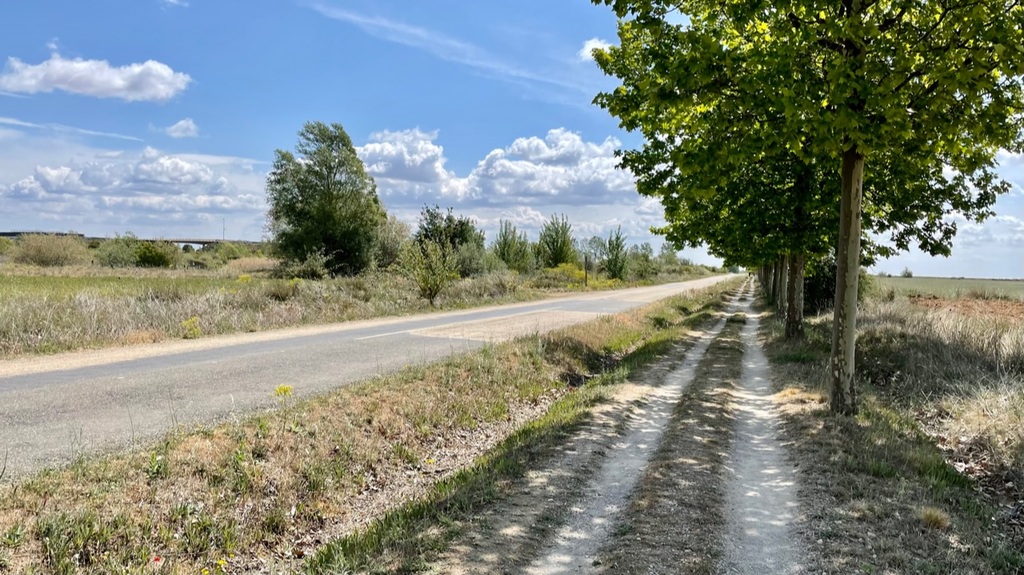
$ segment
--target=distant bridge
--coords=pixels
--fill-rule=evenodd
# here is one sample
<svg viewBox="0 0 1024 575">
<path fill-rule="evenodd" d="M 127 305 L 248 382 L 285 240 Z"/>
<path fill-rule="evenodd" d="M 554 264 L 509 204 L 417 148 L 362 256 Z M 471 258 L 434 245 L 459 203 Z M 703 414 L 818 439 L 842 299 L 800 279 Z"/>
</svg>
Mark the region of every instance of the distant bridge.
<svg viewBox="0 0 1024 575">
<path fill-rule="evenodd" d="M 190 244 L 204 246 L 213 245 L 221 243 L 230 243 L 248 245 L 259 245 L 261 242 L 246 240 L 241 240 L 185 238 L 136 238 L 140 241 L 147 242 L 165 242 L 177 244 Z M 110 237 L 94 237 L 72 232 L 16 231 L 0 231 L 0 238 L 17 238 L 23 235 L 47 235 L 67 237 L 76 237 L 88 242 L 95 241 L 105 241 L 111 239 Z"/>
</svg>

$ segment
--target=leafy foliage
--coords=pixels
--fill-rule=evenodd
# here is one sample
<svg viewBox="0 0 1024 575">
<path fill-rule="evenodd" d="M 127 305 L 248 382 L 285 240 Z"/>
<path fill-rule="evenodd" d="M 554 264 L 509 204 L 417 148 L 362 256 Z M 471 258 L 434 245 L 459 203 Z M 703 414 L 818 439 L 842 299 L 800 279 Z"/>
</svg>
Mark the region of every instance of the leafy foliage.
<svg viewBox="0 0 1024 575">
<path fill-rule="evenodd" d="M 79 237 L 70 235 L 27 234 L 19 237 L 14 248 L 10 252 L 11 259 L 18 263 L 28 264 L 46 267 L 59 267 L 89 263 L 90 255 L 84 241 Z"/>
<path fill-rule="evenodd" d="M 546 268 L 555 268 L 562 264 L 569 263 L 575 264 L 578 260 L 578 255 L 575 248 L 571 225 L 565 215 L 558 216 L 552 215 L 550 220 L 543 225 L 540 231 L 538 246 L 538 258 L 542 266 Z"/>
<path fill-rule="evenodd" d="M 400 256 L 399 265 L 403 273 L 417 284 L 419 291 L 420 297 L 428 300 L 432 306 L 436 304 L 437 297 L 449 286 L 455 281 L 459 279 L 459 274 L 457 258 L 448 245 L 435 241 L 427 240 L 408 244 L 403 249 Z"/>
<path fill-rule="evenodd" d="M 180 251 L 177 246 L 168 242 L 161 242 L 145 241 L 136 243 L 135 250 L 135 265 L 140 267 L 157 268 L 163 268 L 174 267 L 180 258 Z"/>
<path fill-rule="evenodd" d="M 492 247 L 493 253 L 510 269 L 522 273 L 531 273 L 537 266 L 530 245 L 525 233 L 518 232 L 514 224 L 502 219 L 499 224 L 499 230 Z"/>
<path fill-rule="evenodd" d="M 437 205 L 433 207 L 426 206 L 422 209 L 418 228 L 414 236 L 415 241 L 421 246 L 432 244 L 442 247 L 446 253 L 453 255 L 457 259 L 460 276 L 467 277 L 481 273 L 484 269 L 484 235 L 467 216 L 455 216 L 451 207 L 444 214 Z"/>
<path fill-rule="evenodd" d="M 98 247 L 95 255 L 97 263 L 102 266 L 114 268 L 119 268 L 132 267 L 136 265 L 137 257 L 136 251 L 139 244 L 138 238 L 133 234 L 129 232 L 123 235 L 117 235 L 113 238 L 103 241 Z"/>
<path fill-rule="evenodd" d="M 269 227 L 276 249 L 287 261 L 300 262 L 321 251 L 326 259 L 326 268 L 333 275 L 353 275 L 367 268 L 372 262 L 379 228 L 385 224 L 385 213 L 379 201 L 374 180 L 366 172 L 349 137 L 340 124 L 327 125 L 320 122 L 308 122 L 300 132 L 295 154 L 277 149 L 272 170 L 267 180 L 267 191 Z"/>
<path fill-rule="evenodd" d="M 604 267 L 609 279 L 625 280 L 627 275 L 628 265 L 627 251 L 625 243 L 625 236 L 621 233 L 621 226 L 610 232 L 606 247 L 606 257 Z"/>
<path fill-rule="evenodd" d="M 403 247 L 409 240 L 411 231 L 410 226 L 393 215 L 389 215 L 386 221 L 378 230 L 375 244 L 374 259 L 376 266 L 380 269 L 387 269 L 397 262 Z"/>
</svg>

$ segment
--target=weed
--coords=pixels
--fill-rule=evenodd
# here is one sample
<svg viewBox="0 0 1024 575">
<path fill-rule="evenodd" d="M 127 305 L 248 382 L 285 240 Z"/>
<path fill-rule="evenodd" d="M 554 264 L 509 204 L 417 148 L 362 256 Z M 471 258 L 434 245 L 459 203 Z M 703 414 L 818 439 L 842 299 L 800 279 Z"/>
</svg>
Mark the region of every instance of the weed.
<svg viewBox="0 0 1024 575">
<path fill-rule="evenodd" d="M 25 529 L 23 524 L 17 523 L 5 531 L 0 542 L 3 546 L 12 549 L 16 549 L 21 546 L 25 539 Z"/>
<path fill-rule="evenodd" d="M 203 334 L 200 325 L 198 316 L 193 316 L 181 323 L 181 327 L 183 332 L 182 337 L 185 339 L 195 339 L 200 338 Z"/>
<path fill-rule="evenodd" d="M 952 525 L 952 520 L 949 514 L 939 508 L 930 506 L 926 506 L 918 509 L 917 515 L 922 524 L 927 528 L 943 530 L 949 529 Z"/>
</svg>

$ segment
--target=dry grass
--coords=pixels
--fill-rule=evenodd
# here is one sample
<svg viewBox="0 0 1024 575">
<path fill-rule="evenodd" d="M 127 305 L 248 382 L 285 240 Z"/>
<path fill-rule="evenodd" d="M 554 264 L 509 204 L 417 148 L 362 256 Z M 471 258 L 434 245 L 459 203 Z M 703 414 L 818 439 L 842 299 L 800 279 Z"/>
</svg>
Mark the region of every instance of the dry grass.
<svg viewBox="0 0 1024 575">
<path fill-rule="evenodd" d="M 913 413 L 939 445 L 949 452 L 949 459 L 963 472 L 980 481 L 1000 503 L 1024 500 L 1024 324 L 1017 321 L 960 314 L 952 311 L 923 310 L 907 303 L 893 302 L 865 306 L 860 319 L 862 334 L 859 341 L 861 375 L 891 402 Z"/>
<path fill-rule="evenodd" d="M 565 382 L 574 374 L 592 374 L 618 365 L 624 356 L 637 363 L 667 345 L 670 338 L 655 325 L 654 314 L 677 327 L 703 316 L 683 311 L 710 304 L 718 292 L 707 292 L 695 299 L 679 300 L 540 337 L 527 338 L 443 362 L 345 388 L 317 399 L 294 403 L 286 385 L 277 389 L 280 409 L 209 429 L 178 432 L 144 451 L 78 462 L 67 469 L 46 471 L 0 490 L 0 534 L 21 534 L 0 545 L 0 565 L 13 572 L 84 573 L 197 573 L 206 568 L 212 573 L 266 571 L 268 562 L 291 570 L 324 544 L 367 524 L 387 510 L 429 492 L 447 494 L 458 483 L 440 482 L 507 437 L 528 441 L 533 435 L 514 435 L 526 422 L 539 416 L 561 397 L 578 395 L 573 408 L 556 412 L 551 420 L 559 428 L 572 424 L 599 393 L 577 394 Z M 344 550 L 388 555 L 381 545 L 392 540 L 385 535 L 332 546 L 325 560 L 350 561 Z M 455 507 L 475 502 L 483 493 L 475 490 L 468 500 L 458 500 Z"/>
<path fill-rule="evenodd" d="M 275 264 L 274 259 L 251 257 L 234 260 L 219 270 L 181 270 L 129 268 L 114 270 L 89 266 L 49 268 L 5 264 L 0 267 L 0 359 L 34 353 L 51 353 L 179 338 L 245 332 L 435 311 L 425 300 L 418 297 L 416 288 L 408 279 L 392 273 L 374 272 L 358 276 L 320 281 L 269 279 L 260 275 Z M 489 275 L 465 279 L 450 287 L 439 299 L 439 309 L 463 309 L 477 306 L 541 299 L 547 292 L 527 287 L 518 273 L 498 272 Z M 193 330 L 182 326 L 196 317 Z"/>
<path fill-rule="evenodd" d="M 856 417 L 837 417 L 827 410 L 825 376 L 830 344 L 830 316 L 810 319 L 805 342 L 784 343 L 780 324 L 769 326 L 767 349 L 782 405 L 786 431 L 802 469 L 801 500 L 808 514 L 808 538 L 815 542 L 811 572 L 864 573 L 1017 573 L 1024 568 L 1024 557 L 1000 511 L 978 493 L 973 480 L 959 472 L 922 423 L 941 403 L 962 397 L 966 385 L 975 391 L 1017 362 L 1013 341 L 1014 325 L 986 325 L 969 318 L 947 317 L 915 308 L 905 303 L 866 304 L 859 319 L 858 363 L 861 370 L 861 413 Z"/>
<path fill-rule="evenodd" d="M 0 289 L 0 358 L 30 353 L 47 353 L 134 343 L 140 341 L 181 338 L 192 333 L 182 325 L 195 317 L 199 335 L 250 332 L 307 324 L 324 323 L 430 311 L 428 303 L 416 297 L 412 286 L 401 277 L 384 274 L 320 281 L 260 279 L 243 273 L 230 278 L 194 274 L 148 274 L 137 272 L 121 277 L 26 275 L 4 277 Z M 460 283 L 441 307 L 450 309 L 534 299 L 542 294 L 516 289 L 505 281 L 480 278 Z"/>
</svg>

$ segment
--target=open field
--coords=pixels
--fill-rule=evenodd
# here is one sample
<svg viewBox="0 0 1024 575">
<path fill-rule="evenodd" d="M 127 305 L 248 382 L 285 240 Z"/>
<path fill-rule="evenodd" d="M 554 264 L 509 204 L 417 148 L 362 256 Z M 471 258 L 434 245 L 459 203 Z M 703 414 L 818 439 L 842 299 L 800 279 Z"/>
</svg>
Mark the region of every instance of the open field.
<svg viewBox="0 0 1024 575">
<path fill-rule="evenodd" d="M 624 287 L 631 284 L 595 279 L 585 288 L 575 275 L 564 277 L 553 271 L 526 278 L 513 272 L 498 272 L 458 281 L 443 293 L 436 308 L 420 297 L 413 281 L 394 273 L 376 272 L 353 277 L 322 280 L 274 279 L 265 276 L 266 260 L 244 257 L 216 270 L 123 269 L 113 270 L 89 266 L 55 268 L 0 264 L 0 359 L 30 353 L 53 353 L 80 349 L 147 343 L 180 338 L 192 339 L 208 335 L 251 332 L 285 327 L 336 322 L 539 299 L 554 293 Z M 641 283 L 648 284 L 710 276 L 707 268 L 691 267 L 686 274 L 661 275 Z"/>
<path fill-rule="evenodd" d="M 721 303 L 722 286 L 542 336 L 524 338 L 451 360 L 355 385 L 312 400 L 296 401 L 287 385 L 277 388 L 280 409 L 214 428 L 181 431 L 140 452 L 85 459 L 66 469 L 43 472 L 0 489 L 0 569 L 14 572 L 93 573 L 217 573 L 287 571 L 300 567 L 307 555 L 410 498 L 427 496 L 416 515 L 391 516 L 393 521 L 434 521 L 487 499 L 495 482 L 522 469 L 536 445 L 548 444 L 581 423 L 589 408 L 604 397 L 604 389 L 661 352 L 690 327 L 705 320 Z M 387 533 L 369 530 L 363 538 L 333 549 L 331 562 L 338 565 L 376 560 Z M 477 456 L 500 444 L 483 466 L 460 472 Z"/>
<path fill-rule="evenodd" d="M 913 277 L 909 278 L 897 277 L 875 277 L 878 284 L 883 291 L 891 289 L 902 295 L 931 295 L 947 298 L 953 298 L 965 296 L 975 297 L 1024 299 L 1024 280 L 1018 279 L 1014 280 L 959 278 Z"/>
</svg>

